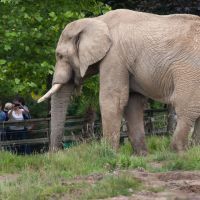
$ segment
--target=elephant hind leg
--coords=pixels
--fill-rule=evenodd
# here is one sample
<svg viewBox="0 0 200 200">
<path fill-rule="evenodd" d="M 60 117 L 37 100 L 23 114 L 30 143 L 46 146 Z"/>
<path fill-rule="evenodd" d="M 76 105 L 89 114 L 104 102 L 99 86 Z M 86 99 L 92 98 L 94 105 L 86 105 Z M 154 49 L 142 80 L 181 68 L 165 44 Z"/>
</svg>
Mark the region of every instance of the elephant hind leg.
<svg viewBox="0 0 200 200">
<path fill-rule="evenodd" d="M 134 93 L 136 94 L 131 94 L 129 98 L 128 104 L 125 110 L 125 117 L 127 121 L 128 129 L 128 133 L 129 139 L 133 148 L 134 148 L 134 152 L 139 155 L 145 155 L 147 154 L 147 150 L 145 142 L 145 138 L 144 121 L 144 108 L 146 104 L 146 99 L 144 96 Z"/>
<path fill-rule="evenodd" d="M 176 97 L 174 103 L 177 116 L 177 125 L 173 136 L 172 143 L 172 148 L 177 151 L 180 152 L 186 149 L 188 145 L 188 136 L 192 126 L 197 119 L 200 115 L 200 104 L 199 100 L 200 98 L 199 87 L 197 88 L 192 84 L 184 88 L 180 89 L 176 89 Z M 183 85 L 182 82 L 178 84 L 180 85 L 178 86 Z"/>
<path fill-rule="evenodd" d="M 194 97 L 193 101 L 188 101 L 191 103 L 188 105 L 183 105 L 186 107 L 180 106 L 179 105 L 176 109 L 177 117 L 177 124 L 173 137 L 172 144 L 172 148 L 177 151 L 181 151 L 185 150 L 188 144 L 188 136 L 192 126 L 193 126 L 195 122 L 195 130 L 193 136 L 196 132 L 200 131 L 200 107 L 199 103 Z M 200 141 L 200 136 L 199 139 Z"/>
<path fill-rule="evenodd" d="M 200 145 L 200 117 L 196 120 L 195 124 L 194 129 L 192 136 L 193 143 L 196 145 Z"/>
<path fill-rule="evenodd" d="M 191 123 L 190 123 L 186 120 L 182 118 L 178 118 L 177 123 L 177 125 L 175 131 L 173 135 L 171 146 L 172 149 L 178 152 L 181 152 L 187 149 L 188 143 L 188 135 L 191 128 Z"/>
</svg>

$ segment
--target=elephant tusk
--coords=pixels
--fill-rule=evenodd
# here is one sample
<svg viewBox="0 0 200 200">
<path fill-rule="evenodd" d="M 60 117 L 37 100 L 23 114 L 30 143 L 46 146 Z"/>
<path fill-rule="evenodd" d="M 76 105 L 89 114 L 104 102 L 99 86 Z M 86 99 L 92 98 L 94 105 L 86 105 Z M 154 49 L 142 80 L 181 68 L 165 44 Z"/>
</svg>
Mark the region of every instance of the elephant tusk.
<svg viewBox="0 0 200 200">
<path fill-rule="evenodd" d="M 62 84 L 54 84 L 50 90 L 43 96 L 39 99 L 38 99 L 37 103 L 40 103 L 45 100 L 49 98 L 61 88 Z"/>
</svg>

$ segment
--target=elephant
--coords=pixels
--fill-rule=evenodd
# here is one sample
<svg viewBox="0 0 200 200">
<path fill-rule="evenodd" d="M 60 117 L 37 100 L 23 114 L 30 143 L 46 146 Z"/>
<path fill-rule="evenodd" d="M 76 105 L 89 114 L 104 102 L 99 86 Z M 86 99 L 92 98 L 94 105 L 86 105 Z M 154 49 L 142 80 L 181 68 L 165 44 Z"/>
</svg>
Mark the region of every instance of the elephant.
<svg viewBox="0 0 200 200">
<path fill-rule="evenodd" d="M 56 53 L 56 62 L 51 89 L 42 97 L 37 101 L 40 102 L 51 97 L 51 150 L 59 149 L 62 143 L 62 137 L 66 111 L 70 98 L 75 87 L 81 85 L 86 78 L 98 73 L 100 77 L 100 93 L 99 97 L 102 120 L 103 132 L 103 137 L 116 151 L 119 147 L 120 131 L 120 124 L 122 116 L 126 119 L 128 126 L 128 136 L 135 153 L 140 155 L 144 155 L 148 152 L 145 143 L 145 136 L 143 116 L 143 111 L 148 98 L 172 105 L 175 109 L 177 116 L 177 125 L 172 138 L 171 145 L 172 149 L 178 152 L 184 151 L 187 147 L 189 130 L 194 123 L 200 123 L 200 17 L 194 15 L 186 14 L 159 15 L 123 9 L 117 9 L 97 17 L 80 19 L 70 23 L 63 30 L 57 44 Z"/>
</svg>

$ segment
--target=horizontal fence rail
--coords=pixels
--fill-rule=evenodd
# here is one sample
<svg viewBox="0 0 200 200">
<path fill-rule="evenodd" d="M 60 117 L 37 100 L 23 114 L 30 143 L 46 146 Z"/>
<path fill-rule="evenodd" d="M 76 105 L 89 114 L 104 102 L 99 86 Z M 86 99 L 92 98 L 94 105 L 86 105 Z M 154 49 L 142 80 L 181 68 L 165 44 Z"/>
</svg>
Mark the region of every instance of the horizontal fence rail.
<svg viewBox="0 0 200 200">
<path fill-rule="evenodd" d="M 7 146 L 11 146 L 28 144 L 30 145 L 41 144 L 48 145 L 50 140 L 50 118 L 42 118 L 38 119 L 32 119 L 20 121 L 12 121 L 0 122 L 0 148 Z M 80 116 L 67 116 L 66 118 L 63 138 L 63 142 L 71 141 L 75 141 L 83 139 L 86 137 L 101 137 L 102 131 L 100 120 L 96 120 L 93 124 L 87 124 L 84 118 Z M 145 131 L 146 135 L 159 134 L 165 134 L 167 131 L 167 109 L 159 109 L 157 110 L 146 110 L 144 118 Z M 121 128 L 121 139 L 127 137 L 127 125 L 125 120 L 123 118 Z"/>
</svg>

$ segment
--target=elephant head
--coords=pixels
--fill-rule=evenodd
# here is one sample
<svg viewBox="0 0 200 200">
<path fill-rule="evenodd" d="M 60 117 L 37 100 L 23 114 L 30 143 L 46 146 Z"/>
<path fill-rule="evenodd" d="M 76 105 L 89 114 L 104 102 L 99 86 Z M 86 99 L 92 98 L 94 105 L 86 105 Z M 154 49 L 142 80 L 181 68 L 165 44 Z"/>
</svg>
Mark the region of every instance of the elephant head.
<svg viewBox="0 0 200 200">
<path fill-rule="evenodd" d="M 66 112 L 70 97 L 73 91 L 75 85 L 79 85 L 85 76 L 88 75 L 88 67 L 102 60 L 109 50 L 111 45 L 111 41 L 108 27 L 105 23 L 99 20 L 95 19 L 86 18 L 86 19 L 77 20 L 67 25 L 63 31 L 59 39 L 56 50 L 56 61 L 55 70 L 53 78 L 52 87 L 45 95 L 37 101 L 40 102 L 52 96 L 51 101 L 51 150 L 56 150 L 61 146 Z"/>
</svg>

